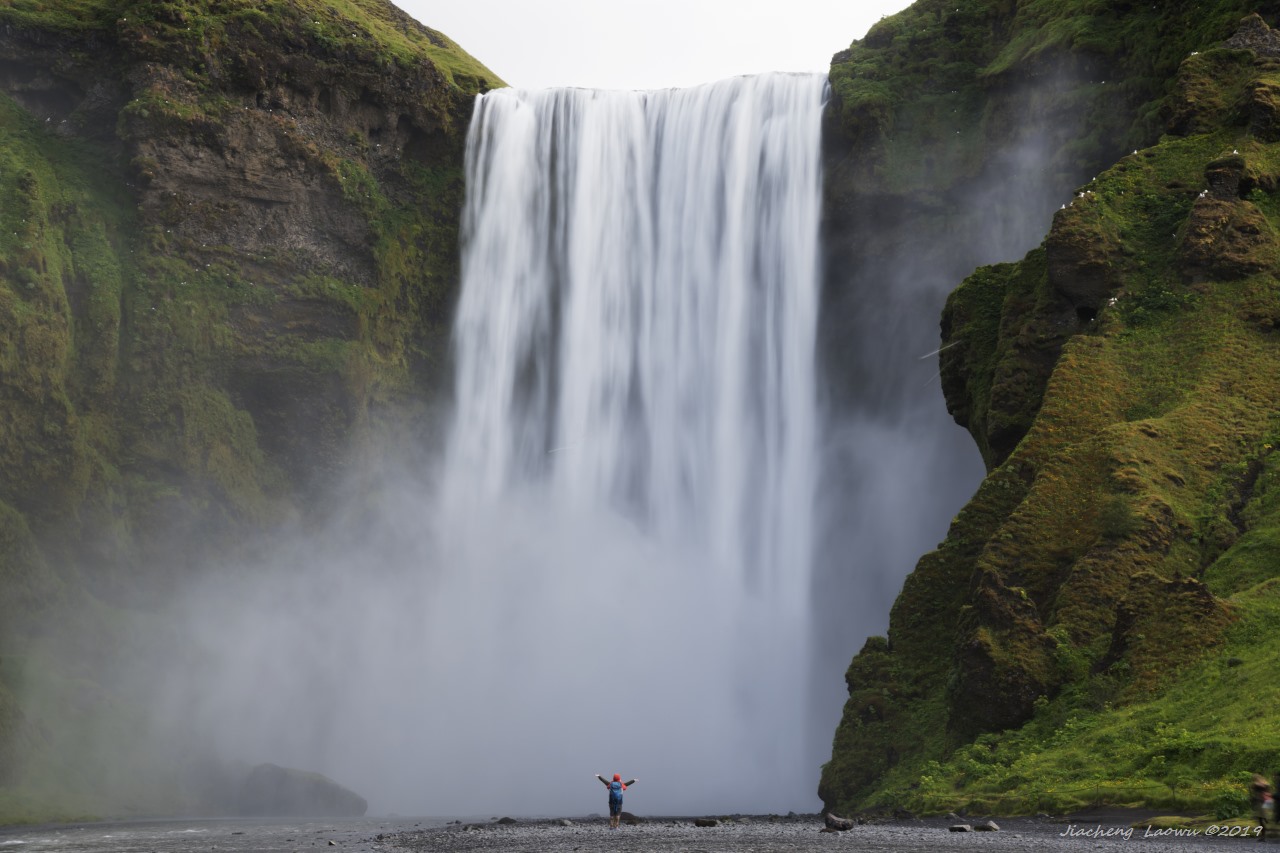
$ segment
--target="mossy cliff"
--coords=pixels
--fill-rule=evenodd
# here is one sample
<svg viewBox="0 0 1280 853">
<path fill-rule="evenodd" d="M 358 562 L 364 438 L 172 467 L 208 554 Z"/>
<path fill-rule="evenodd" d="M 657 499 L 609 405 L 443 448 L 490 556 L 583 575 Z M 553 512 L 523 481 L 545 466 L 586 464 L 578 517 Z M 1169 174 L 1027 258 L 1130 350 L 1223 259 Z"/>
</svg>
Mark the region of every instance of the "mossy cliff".
<svg viewBox="0 0 1280 853">
<path fill-rule="evenodd" d="M 464 133 L 473 94 L 502 82 L 449 40 L 379 0 L 72 0 L 56 3 L 16 0 L 0 5 L 0 468 L 0 784 L 21 787 L 26 758 L 48 747 L 48 728 L 20 712 L 13 697 L 22 679 L 50 677 L 56 666 L 29 658 L 30 639 L 44 633 L 54 608 L 71 600 L 93 602 L 103 644 L 127 622 L 111 614 L 159 600 L 211 552 L 231 556 L 260 530 L 315 513 L 318 494 L 345 477 L 382 431 L 421 429 L 422 402 L 444 383 L 446 327 L 456 282 Z M 92 678 L 93 654 L 86 654 L 83 672 L 59 672 L 59 678 Z M 78 690 L 77 701 L 92 705 L 97 692 Z"/>
<path fill-rule="evenodd" d="M 963 93 L 963 79 L 988 116 L 1004 96 L 992 79 L 1064 63 L 1103 66 L 1116 97 L 1080 97 L 1077 137 L 1055 148 L 1054 164 L 1116 156 L 1064 198 L 1044 242 L 1021 261 L 979 268 L 952 293 L 943 316 L 942 380 L 950 412 L 973 434 L 989 473 L 938 549 L 922 557 L 894 605 L 887 638 L 871 638 L 847 670 L 849 697 L 819 791 L 828 807 L 1003 811 L 1066 810 L 1089 802 L 1140 803 L 1234 813 L 1241 807 L 1241 774 L 1280 767 L 1280 737 L 1266 721 L 1280 697 L 1272 673 L 1280 645 L 1271 627 L 1280 603 L 1279 506 L 1280 323 L 1280 35 L 1235 4 L 995 4 L 982 22 L 934 20 L 942 39 L 960 46 L 977 31 L 992 36 L 974 66 L 929 69 L 928 77 Z M 912 107 L 859 82 L 843 84 L 848 134 L 873 141 Z M 877 28 L 843 60 L 882 70 L 908 55 L 885 43 L 927 12 L 924 2 Z M 911 174 L 870 170 L 865 179 L 910 199 Z M 917 134 L 918 151 L 933 151 L 925 134 Z"/>
</svg>

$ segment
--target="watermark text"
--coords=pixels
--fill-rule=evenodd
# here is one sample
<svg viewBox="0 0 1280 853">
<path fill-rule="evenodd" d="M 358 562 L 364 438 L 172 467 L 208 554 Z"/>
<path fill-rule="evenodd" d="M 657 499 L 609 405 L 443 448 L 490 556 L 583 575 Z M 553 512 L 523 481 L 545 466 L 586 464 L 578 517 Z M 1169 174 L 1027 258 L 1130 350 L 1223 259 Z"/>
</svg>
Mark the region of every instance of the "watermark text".
<svg viewBox="0 0 1280 853">
<path fill-rule="evenodd" d="M 1060 833 L 1058 837 L 1091 839 L 1114 838 L 1132 839 L 1136 832 L 1140 838 L 1151 838 L 1195 836 L 1216 837 L 1260 837 L 1262 830 L 1258 825 L 1224 825 L 1214 824 L 1204 827 L 1157 827 L 1148 825 L 1138 830 L 1131 826 L 1081 825 L 1071 823 Z"/>
</svg>

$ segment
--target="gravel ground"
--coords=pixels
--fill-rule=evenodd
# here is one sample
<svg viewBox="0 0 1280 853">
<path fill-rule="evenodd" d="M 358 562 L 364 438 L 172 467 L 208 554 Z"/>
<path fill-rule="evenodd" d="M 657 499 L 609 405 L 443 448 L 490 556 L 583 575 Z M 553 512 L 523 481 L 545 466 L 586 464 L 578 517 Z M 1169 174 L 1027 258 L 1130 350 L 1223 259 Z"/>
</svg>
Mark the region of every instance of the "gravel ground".
<svg viewBox="0 0 1280 853">
<path fill-rule="evenodd" d="M 395 849 L 414 851 L 536 851 L 540 853 L 591 853 L 598 850 L 613 853 L 761 853 L 768 851 L 821 851 L 834 848 L 891 853 L 946 850 L 978 850 L 999 853 L 1044 853 L 1123 850 L 1139 845 L 1175 848 L 1180 853 L 1229 849 L 1256 849 L 1254 835 L 1245 839 L 1203 834 L 1189 837 L 1162 835 L 1131 828 L 1132 814 L 1074 818 L 998 820 L 999 832 L 952 833 L 947 828 L 954 820 L 911 820 L 861 825 L 845 832 L 824 832 L 821 817 L 783 818 L 736 818 L 713 827 L 696 827 L 690 818 L 650 819 L 612 832 L 604 819 L 571 820 L 567 826 L 560 821 L 519 821 L 509 824 L 459 824 L 384 837 L 383 843 Z"/>
</svg>

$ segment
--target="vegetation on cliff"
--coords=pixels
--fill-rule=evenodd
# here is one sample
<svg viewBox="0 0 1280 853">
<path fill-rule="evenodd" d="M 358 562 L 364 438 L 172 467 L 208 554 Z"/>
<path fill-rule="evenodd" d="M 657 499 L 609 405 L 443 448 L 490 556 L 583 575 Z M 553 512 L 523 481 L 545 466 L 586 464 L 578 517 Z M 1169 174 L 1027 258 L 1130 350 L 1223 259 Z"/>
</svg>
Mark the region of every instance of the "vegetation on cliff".
<svg viewBox="0 0 1280 853">
<path fill-rule="evenodd" d="M 1166 135 L 1122 158 L 1067 198 L 1043 244 L 1019 263 L 980 268 L 953 293 L 943 318 L 942 372 L 949 408 L 982 449 L 990 473 L 937 550 L 923 557 L 894 605 L 888 637 L 869 640 L 846 674 L 850 692 L 820 793 L 835 808 L 901 807 L 926 812 L 1063 810 L 1098 802 L 1204 808 L 1225 816 L 1242 809 L 1243 777 L 1280 767 L 1280 740 L 1266 722 L 1280 697 L 1268 676 L 1280 651 L 1272 626 L 1280 599 L 1275 560 L 1277 464 L 1273 451 L 1280 442 L 1280 289 L 1277 285 L 1280 172 L 1280 112 L 1273 94 L 1280 72 L 1280 37 L 1254 16 L 1225 44 L 1246 10 L 1224 3 L 1205 9 L 1053 4 L 1061 15 L 1021 34 L 1011 14 L 1007 42 L 990 47 L 989 75 L 1059 50 L 1081 51 L 1089 62 L 1116 60 L 1118 91 L 1142 94 L 1110 122 L 1111 144 L 1143 136 L 1157 111 L 1168 122 Z M 915 19 L 908 17 L 867 36 L 877 45 Z M 1160 32 L 1202 42 L 1178 42 L 1174 54 Z M 1096 29 L 1095 22 L 1113 13 L 1122 19 Z M 1040 4 L 1020 4 L 1019 17 Z"/>
<path fill-rule="evenodd" d="M 111 806 L 68 795 L 67 778 L 123 798 L 193 807 L 162 780 L 145 796 L 121 786 L 119 778 L 160 778 L 126 755 L 131 714 L 94 671 L 101 655 L 147 619 L 143 614 L 213 552 L 229 557 L 269 526 L 315 514 L 319 495 L 342 478 L 380 430 L 422 430 L 422 403 L 443 385 L 446 326 L 457 277 L 463 143 L 472 95 L 502 82 L 448 39 L 380 0 L 78 0 L 56 3 L 16 0 L 0 7 L 0 403 L 0 718 L 0 818 Z M 93 755 L 54 736 L 92 718 L 100 728 L 119 726 L 119 755 Z M 35 642 L 66 607 L 78 613 L 80 649 Z M 41 716 L 17 703 L 19 690 L 50 697 Z"/>
<path fill-rule="evenodd" d="M 909 256 L 961 284 L 946 307 L 942 372 L 951 413 L 972 432 L 990 473 L 939 549 L 923 557 L 894 606 L 887 638 L 871 638 L 847 670 L 850 694 L 820 790 L 829 807 L 1034 811 L 1102 801 L 1238 810 L 1241 772 L 1280 767 L 1280 745 L 1267 722 L 1279 697 L 1267 678 L 1280 651 L 1276 543 L 1280 538 L 1279 351 L 1280 69 L 1273 36 L 1258 22 L 1224 47 L 1246 12 L 1280 13 L 1277 3 L 921 0 L 834 59 L 826 225 L 833 271 Z M 199 809 L 202 795 L 127 746 L 138 741 L 137 716 L 95 671 L 101 649 L 122 648 L 133 631 L 164 632 L 144 611 L 213 551 L 251 547 L 255 530 L 303 516 L 382 429 L 423 430 L 420 405 L 442 382 L 444 332 L 456 278 L 462 142 L 471 95 L 501 82 L 446 38 L 378 0 L 14 0 L 0 8 L 0 481 L 0 820 L 120 809 L 126 797 L 152 808 Z M 1057 215 L 1045 243 L 1020 262 L 988 266 L 970 236 L 1003 214 L 974 205 L 996 185 L 1049 196 L 1093 176 Z M 73 638 L 37 644 L 52 615 L 72 605 L 83 624 Z M 55 741 L 88 721 L 107 738 Z M 825 356 L 838 367 L 844 342 L 828 328 Z M 15 697 L 41 695 L 39 714 Z"/>
<path fill-rule="evenodd" d="M 834 57 L 829 78 L 840 107 L 835 117 L 842 134 L 853 141 L 845 165 L 892 192 L 929 188 L 936 192 L 991 168 L 995 140 L 1015 138 L 1021 133 L 1045 136 L 1047 159 L 1034 167 L 1070 178 L 1078 168 L 1096 166 L 1100 152 L 1114 156 L 1153 139 L 1163 128 L 1162 104 L 1179 63 L 1190 51 L 1225 38 L 1247 12 L 1268 10 L 1268 3 L 1179 0 L 1162 4 L 988 0 L 920 0 L 903 12 L 881 20 L 862 40 Z"/>
</svg>

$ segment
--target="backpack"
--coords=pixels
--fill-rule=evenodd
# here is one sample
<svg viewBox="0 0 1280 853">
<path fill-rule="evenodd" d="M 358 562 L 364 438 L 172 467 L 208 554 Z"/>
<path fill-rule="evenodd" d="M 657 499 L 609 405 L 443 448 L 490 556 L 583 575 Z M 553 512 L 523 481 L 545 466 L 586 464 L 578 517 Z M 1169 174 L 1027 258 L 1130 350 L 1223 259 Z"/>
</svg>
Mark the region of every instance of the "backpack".
<svg viewBox="0 0 1280 853">
<path fill-rule="evenodd" d="M 622 798 L 622 794 L 624 787 L 620 781 L 613 781 L 609 783 L 609 798 L 610 802 L 620 802 Z"/>
</svg>

